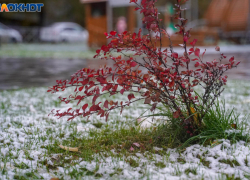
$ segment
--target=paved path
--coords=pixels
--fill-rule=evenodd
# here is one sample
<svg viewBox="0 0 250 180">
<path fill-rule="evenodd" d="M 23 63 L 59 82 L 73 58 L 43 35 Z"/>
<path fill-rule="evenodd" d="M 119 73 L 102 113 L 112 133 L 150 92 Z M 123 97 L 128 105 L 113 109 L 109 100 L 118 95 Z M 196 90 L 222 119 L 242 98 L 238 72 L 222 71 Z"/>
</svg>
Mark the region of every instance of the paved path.
<svg viewBox="0 0 250 180">
<path fill-rule="evenodd" d="M 98 68 L 106 63 L 106 61 L 102 60 L 95 59 L 63 58 L 6 58 L 0 57 L 0 90 L 4 89 L 8 89 L 24 87 L 43 86 L 50 86 L 55 84 L 56 80 L 63 79 L 70 79 L 70 76 L 78 70 L 85 67 Z M 241 61 L 241 63 L 238 67 L 227 72 L 229 79 L 239 79 L 250 80 L 250 46 L 233 46 L 229 47 L 223 46 L 225 47 L 221 47 L 221 51 L 229 58 L 234 55 L 236 61 Z M 204 61 L 210 61 L 214 59 L 218 59 L 220 56 L 218 52 L 214 51 L 214 47 L 207 47 L 207 52 L 204 57 Z M 183 52 L 181 48 L 178 48 L 174 50 L 179 53 Z M 109 61 L 108 64 L 110 66 L 113 64 Z M 206 48 L 202 48 L 201 51 Z"/>
</svg>

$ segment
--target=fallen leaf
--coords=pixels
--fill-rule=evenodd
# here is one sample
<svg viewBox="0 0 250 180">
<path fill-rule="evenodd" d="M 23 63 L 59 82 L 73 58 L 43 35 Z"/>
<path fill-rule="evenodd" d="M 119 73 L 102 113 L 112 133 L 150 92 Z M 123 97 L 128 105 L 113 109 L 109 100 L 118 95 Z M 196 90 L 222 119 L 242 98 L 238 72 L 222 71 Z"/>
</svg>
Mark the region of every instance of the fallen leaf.
<svg viewBox="0 0 250 180">
<path fill-rule="evenodd" d="M 212 145 L 220 143 L 218 141 L 214 141 L 212 144 Z"/>
<path fill-rule="evenodd" d="M 134 151 L 134 148 L 131 146 L 132 147 L 128 150 L 133 151 Z"/>
<path fill-rule="evenodd" d="M 222 142 L 216 141 L 215 141 L 210 145 L 213 147 L 218 145 Z"/>
<path fill-rule="evenodd" d="M 133 145 L 137 146 L 135 147 L 140 147 L 140 144 L 138 143 L 133 143 Z"/>
<path fill-rule="evenodd" d="M 65 150 L 71 151 L 74 152 L 78 152 L 78 148 L 76 147 L 70 147 L 59 145 L 59 147 Z"/>
<path fill-rule="evenodd" d="M 59 180 L 59 178 L 52 178 L 49 180 Z"/>
<path fill-rule="evenodd" d="M 233 129 L 237 129 L 237 125 L 235 124 L 231 124 L 231 126 Z"/>
</svg>

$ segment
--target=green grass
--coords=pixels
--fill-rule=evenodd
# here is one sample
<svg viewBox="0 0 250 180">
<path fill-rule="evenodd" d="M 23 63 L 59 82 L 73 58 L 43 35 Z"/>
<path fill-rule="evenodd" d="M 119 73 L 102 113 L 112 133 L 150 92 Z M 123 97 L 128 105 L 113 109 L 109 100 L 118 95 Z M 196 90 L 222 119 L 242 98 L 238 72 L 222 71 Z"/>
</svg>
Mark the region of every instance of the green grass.
<svg viewBox="0 0 250 180">
<path fill-rule="evenodd" d="M 93 160 L 93 155 L 98 154 L 108 157 L 108 156 L 117 157 L 123 157 L 123 156 L 127 157 L 137 152 L 147 152 L 145 151 L 155 152 L 152 145 L 152 138 L 154 133 L 150 129 L 144 130 L 140 130 L 140 128 L 131 127 L 130 129 L 125 128 L 121 128 L 114 131 L 110 130 L 108 126 L 100 131 L 94 129 L 89 131 L 89 136 L 84 138 L 78 138 L 77 131 L 73 131 L 70 135 L 70 138 L 61 142 L 57 141 L 53 144 L 45 147 L 48 151 L 47 150 L 48 155 L 59 153 L 65 153 L 65 156 L 71 155 L 77 158 L 81 158 L 87 161 Z M 58 146 L 61 144 L 70 147 L 79 147 L 79 152 L 66 152 Z M 132 144 L 136 142 L 139 143 L 141 147 L 137 147 Z M 134 147 L 134 152 L 130 151 L 131 146 Z M 58 162 L 61 167 L 65 162 Z M 114 154 L 111 150 L 114 150 Z"/>
<path fill-rule="evenodd" d="M 0 55 L 1 57 L 22 58 L 91 58 L 95 55 L 95 51 L 93 50 L 88 50 L 87 46 L 83 44 L 3 44 L 0 49 Z"/>
<path fill-rule="evenodd" d="M 82 59 L 86 58 L 93 59 L 94 55 L 96 55 L 96 53 L 95 49 L 89 49 L 87 45 L 88 44 L 74 43 L 64 43 L 56 44 L 48 43 L 44 44 L 42 43 L 40 44 L 2 44 L 0 50 L 0 56 L 2 57 L 15 58 L 70 58 L 68 59 L 75 58 L 82 58 Z M 121 55 L 119 54 L 114 52 L 113 55 Z M 128 55 L 129 55 L 129 52 L 123 52 Z"/>
<path fill-rule="evenodd" d="M 241 140 L 249 142 L 249 135 L 243 133 L 246 128 L 245 127 L 244 123 L 246 120 L 246 116 L 240 123 L 239 119 L 239 115 L 236 115 L 234 109 L 230 110 L 226 110 L 225 106 L 225 102 L 221 102 L 217 101 L 213 108 L 210 109 L 207 113 L 202 120 L 203 125 L 202 126 L 199 130 L 199 134 L 195 136 L 188 139 L 183 145 L 183 146 L 187 146 L 191 143 L 199 143 L 203 145 L 206 145 L 219 139 L 227 139 L 231 141 L 233 143 Z"/>
</svg>

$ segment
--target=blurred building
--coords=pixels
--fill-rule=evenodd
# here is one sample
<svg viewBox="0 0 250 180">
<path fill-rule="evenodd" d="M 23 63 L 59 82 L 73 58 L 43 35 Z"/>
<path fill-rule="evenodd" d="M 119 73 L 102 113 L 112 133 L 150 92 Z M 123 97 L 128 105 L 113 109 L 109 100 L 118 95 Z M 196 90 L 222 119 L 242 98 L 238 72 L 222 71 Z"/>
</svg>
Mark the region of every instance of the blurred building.
<svg viewBox="0 0 250 180">
<path fill-rule="evenodd" d="M 210 4 L 206 13 L 205 17 L 204 17 L 207 22 L 207 26 L 211 29 L 216 29 L 219 34 L 220 37 L 226 39 L 230 39 L 236 42 L 237 43 L 241 43 L 242 41 L 246 41 L 250 44 L 250 0 L 213 0 Z"/>
<path fill-rule="evenodd" d="M 141 21 L 142 15 L 138 12 L 134 10 L 133 3 L 129 3 L 131 0 L 71 0 L 70 2 L 67 0 L 23 0 L 19 2 L 21 3 L 45 3 L 41 13 L 36 12 L 32 13 L 28 12 L 20 13 L 21 12 L 5 13 L 6 12 L 0 13 L 0 22 L 21 32 L 25 42 L 31 42 L 38 41 L 39 33 L 41 27 L 49 25 L 55 22 L 75 22 L 86 28 L 90 32 L 89 44 L 92 46 L 100 46 L 107 43 L 107 38 L 102 34 L 105 32 L 109 32 L 112 30 L 116 30 L 116 23 L 120 17 L 125 17 L 127 25 L 127 30 L 133 32 L 143 27 Z M 189 21 L 188 28 L 192 28 L 191 34 L 193 38 L 199 39 L 198 44 L 201 45 L 215 45 L 220 39 L 231 40 L 237 43 L 250 43 L 250 0 L 208 0 L 204 1 L 194 0 L 189 0 L 183 7 L 187 8 L 184 15 Z M 159 15 L 163 22 L 166 29 L 175 30 L 174 25 L 176 22 L 171 19 L 172 14 L 171 10 L 176 0 L 158 0 L 157 7 L 160 13 Z M 182 43 L 182 38 L 173 35 L 172 39 L 175 45 Z M 8 3 L 19 3 L 17 0 L 8 0 Z M 169 43 L 166 39 L 164 45 L 166 47 Z M 168 6 L 171 2 L 172 6 Z"/>
<path fill-rule="evenodd" d="M 116 23 L 120 17 L 124 17 L 127 21 L 127 30 L 133 32 L 137 29 L 135 28 L 141 27 L 141 20 L 140 14 L 136 13 L 138 12 L 133 9 L 135 8 L 133 3 L 128 3 L 131 1 L 127 0 L 80 0 L 80 1 L 83 5 L 84 3 L 86 15 L 85 13 L 86 21 L 86 28 L 89 32 L 89 45 L 92 46 L 100 46 L 107 43 L 107 40 L 105 36 L 104 37 L 104 32 L 110 32 L 111 30 L 115 30 L 116 26 Z"/>
<path fill-rule="evenodd" d="M 183 16 L 188 19 L 188 21 L 186 29 L 191 29 L 191 40 L 198 39 L 197 45 L 203 46 L 212 45 L 216 45 L 219 41 L 224 40 L 227 42 L 231 42 L 239 44 L 250 44 L 250 0 L 210 0 L 202 1 L 194 0 L 190 0 L 182 7 L 187 9 L 184 11 Z M 166 6 L 161 5 L 157 8 L 164 16 L 160 17 L 164 19 L 164 22 L 167 30 L 171 36 L 171 40 L 174 46 L 178 46 L 183 43 L 183 39 L 181 35 L 173 34 L 173 30 L 176 30 L 173 25 L 177 23 L 177 21 L 171 18 L 172 13 L 169 7 L 172 2 L 172 6 L 174 2 L 170 0 Z M 164 46 L 168 46 L 170 43 L 167 37 L 162 40 Z M 163 3 L 163 1 L 159 0 L 160 1 Z"/>
</svg>

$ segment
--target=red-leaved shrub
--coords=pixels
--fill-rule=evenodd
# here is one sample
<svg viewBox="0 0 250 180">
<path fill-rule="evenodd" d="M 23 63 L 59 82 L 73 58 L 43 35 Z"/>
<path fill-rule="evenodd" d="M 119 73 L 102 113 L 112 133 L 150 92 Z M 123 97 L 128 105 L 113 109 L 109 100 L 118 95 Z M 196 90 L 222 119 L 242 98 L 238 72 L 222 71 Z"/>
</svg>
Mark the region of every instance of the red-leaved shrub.
<svg viewBox="0 0 250 180">
<path fill-rule="evenodd" d="M 227 81 L 227 76 L 223 76 L 224 72 L 235 67 L 240 63 L 235 63 L 234 57 L 230 58 L 227 64 L 222 64 L 221 61 L 226 58 L 222 53 L 220 59 L 209 62 L 203 62 L 204 51 L 201 53 L 199 48 L 195 48 L 197 39 L 191 40 L 190 31 L 185 28 L 188 19 L 182 18 L 182 11 L 181 4 L 188 0 L 177 0 L 174 17 L 180 23 L 175 25 L 178 30 L 177 34 L 181 34 L 183 38 L 183 44 L 179 44 L 183 49 L 183 54 L 176 53 L 172 45 L 168 48 L 162 48 L 162 38 L 167 37 L 171 40 L 166 30 L 160 27 L 161 21 L 158 17 L 158 11 L 155 5 L 156 0 L 142 0 L 140 6 L 136 0 L 130 0 L 138 6 L 135 9 L 144 15 L 142 21 L 149 33 L 143 36 L 141 28 L 138 33 L 124 31 L 121 35 L 114 31 L 105 34 L 107 38 L 112 40 L 108 45 L 103 45 L 96 53 L 95 58 L 110 59 L 114 61 L 114 67 L 105 67 L 95 70 L 96 69 L 83 68 L 71 76 L 71 80 L 57 81 L 57 84 L 47 91 L 53 93 L 64 90 L 69 87 L 75 86 L 75 93 L 66 98 L 59 97 L 62 102 L 68 103 L 76 100 L 78 105 L 88 97 L 92 97 L 92 104 L 85 103 L 78 109 L 69 108 L 66 112 L 55 111 L 54 115 L 60 117 L 68 116 L 70 120 L 78 116 L 87 117 L 95 113 L 102 117 L 108 118 L 110 111 L 119 108 L 121 113 L 124 107 L 128 106 L 132 103 L 142 100 L 151 106 L 151 111 L 154 111 L 159 104 L 163 104 L 171 110 L 173 117 L 181 120 L 181 124 L 186 128 L 188 133 L 192 135 L 197 127 L 201 125 L 202 119 L 206 113 L 213 105 L 216 98 L 223 92 L 223 86 Z M 126 91 L 127 101 L 119 101 L 105 100 L 101 102 L 97 101 L 98 98 L 106 94 L 113 95 L 117 94 L 124 95 Z M 198 96 L 194 91 L 194 86 L 200 86 L 204 91 Z M 125 56 L 114 56 L 111 52 L 115 51 Z M 132 55 L 128 55 L 127 51 L 132 52 Z M 220 51 L 219 46 L 214 49 Z M 191 44 L 190 48 L 186 47 Z M 151 35 L 154 34 L 154 39 Z M 157 40 L 159 45 L 157 47 Z"/>
</svg>

